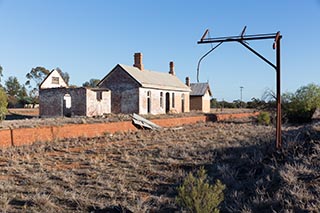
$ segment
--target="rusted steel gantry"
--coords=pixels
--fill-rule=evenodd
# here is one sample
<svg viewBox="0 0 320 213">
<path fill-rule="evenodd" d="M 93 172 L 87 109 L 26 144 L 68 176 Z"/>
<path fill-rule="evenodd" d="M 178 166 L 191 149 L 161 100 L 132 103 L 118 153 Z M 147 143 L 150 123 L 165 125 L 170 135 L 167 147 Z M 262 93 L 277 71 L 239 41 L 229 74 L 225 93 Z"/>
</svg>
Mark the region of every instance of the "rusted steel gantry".
<svg viewBox="0 0 320 213">
<path fill-rule="evenodd" d="M 208 52 L 199 60 L 198 67 L 198 74 L 199 72 L 199 66 L 202 59 L 219 46 L 223 43 L 228 42 L 238 42 L 248 49 L 257 56 L 271 66 L 276 70 L 276 94 L 277 108 L 276 131 L 276 143 L 275 145 L 278 150 L 282 147 L 282 122 L 281 117 L 282 119 L 281 112 L 281 78 L 280 59 L 281 61 L 280 54 L 280 41 L 282 37 L 279 30 L 277 33 L 263 34 L 249 35 L 245 35 L 246 26 L 244 28 L 239 36 L 220 37 L 216 38 L 205 38 L 208 34 L 209 30 L 206 30 L 201 39 L 196 43 L 200 44 L 215 43 L 219 43 Z M 260 40 L 265 40 L 268 39 L 274 39 L 273 47 L 276 51 L 276 66 L 266 58 L 249 46 L 245 41 Z"/>
</svg>

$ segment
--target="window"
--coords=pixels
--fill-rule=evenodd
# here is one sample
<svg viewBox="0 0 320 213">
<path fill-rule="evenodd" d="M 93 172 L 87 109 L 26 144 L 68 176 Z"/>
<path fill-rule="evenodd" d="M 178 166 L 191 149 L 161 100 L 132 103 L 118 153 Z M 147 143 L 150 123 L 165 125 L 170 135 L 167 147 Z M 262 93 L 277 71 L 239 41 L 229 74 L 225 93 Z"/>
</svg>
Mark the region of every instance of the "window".
<svg viewBox="0 0 320 213">
<path fill-rule="evenodd" d="M 59 77 L 52 77 L 52 84 L 59 84 Z"/>
<path fill-rule="evenodd" d="M 99 101 L 103 100 L 102 99 L 102 91 L 97 91 L 96 94 L 96 99 Z"/>
<path fill-rule="evenodd" d="M 175 95 L 176 94 L 172 93 L 172 108 L 176 107 L 175 106 Z"/>
<path fill-rule="evenodd" d="M 160 92 L 160 107 L 163 108 L 163 92 Z"/>
</svg>

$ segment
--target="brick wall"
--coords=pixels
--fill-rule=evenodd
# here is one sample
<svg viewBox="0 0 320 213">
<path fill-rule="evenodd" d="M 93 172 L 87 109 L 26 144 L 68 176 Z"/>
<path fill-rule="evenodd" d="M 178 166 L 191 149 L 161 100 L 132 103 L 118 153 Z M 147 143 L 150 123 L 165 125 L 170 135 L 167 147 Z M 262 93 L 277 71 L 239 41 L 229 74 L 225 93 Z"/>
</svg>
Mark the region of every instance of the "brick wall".
<svg viewBox="0 0 320 213">
<path fill-rule="evenodd" d="M 111 113 L 139 113 L 138 105 L 139 103 L 139 98 L 138 93 L 139 84 L 130 76 L 118 65 L 108 74 L 108 76 L 104 79 L 103 79 L 99 86 L 101 88 L 107 88 L 111 90 Z"/>
<path fill-rule="evenodd" d="M 9 129 L 2 129 L 4 130 L 0 130 L 0 148 L 6 148 L 12 146 L 11 139 L 11 130 Z"/>
<path fill-rule="evenodd" d="M 105 123 L 87 124 L 71 124 L 60 126 L 52 126 L 32 128 L 4 129 L 0 130 L 0 148 L 5 148 L 13 146 L 29 145 L 38 142 L 46 142 L 55 141 L 61 139 L 84 137 L 94 137 L 103 135 L 107 133 L 111 133 L 129 131 L 136 131 L 136 129 L 131 123 L 131 121 L 126 121 L 124 122 Z M 239 118 L 259 115 L 257 111 L 256 113 L 227 114 L 209 115 L 205 115 L 190 117 L 159 119 L 151 120 L 155 123 L 163 127 L 169 127 L 180 126 L 186 124 L 190 124 L 199 122 L 212 121 L 218 121 L 230 119 L 235 118 Z"/>
<path fill-rule="evenodd" d="M 252 113 L 243 113 L 227 114 L 218 114 L 216 115 L 217 121 L 220 121 L 232 119 L 243 118 L 252 116 L 256 116 L 259 115 L 259 112 L 254 112 Z"/>
</svg>

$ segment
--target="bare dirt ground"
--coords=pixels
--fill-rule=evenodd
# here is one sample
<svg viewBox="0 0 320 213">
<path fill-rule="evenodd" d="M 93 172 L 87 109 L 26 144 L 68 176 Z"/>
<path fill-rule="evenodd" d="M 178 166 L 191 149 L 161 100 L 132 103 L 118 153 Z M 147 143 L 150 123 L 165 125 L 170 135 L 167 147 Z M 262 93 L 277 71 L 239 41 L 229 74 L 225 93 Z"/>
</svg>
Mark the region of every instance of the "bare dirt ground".
<svg viewBox="0 0 320 213">
<path fill-rule="evenodd" d="M 218 178 L 226 185 L 225 198 L 220 207 L 222 212 L 286 212 L 320 212 L 320 126 L 314 125 L 285 128 L 284 151 L 273 150 L 275 129 L 269 126 L 263 126 L 247 120 L 238 120 L 233 122 L 215 123 L 210 122 L 184 126 L 180 129 L 166 129 L 154 131 L 140 130 L 136 132 L 113 134 L 91 139 L 82 138 L 48 143 L 41 143 L 26 147 L 19 147 L 0 150 L 0 207 L 3 211 L 14 212 L 121 212 L 125 209 L 134 212 L 178 212 L 183 211 L 175 203 L 176 189 L 189 172 L 194 172 L 202 166 L 207 170 L 211 184 Z"/>
</svg>

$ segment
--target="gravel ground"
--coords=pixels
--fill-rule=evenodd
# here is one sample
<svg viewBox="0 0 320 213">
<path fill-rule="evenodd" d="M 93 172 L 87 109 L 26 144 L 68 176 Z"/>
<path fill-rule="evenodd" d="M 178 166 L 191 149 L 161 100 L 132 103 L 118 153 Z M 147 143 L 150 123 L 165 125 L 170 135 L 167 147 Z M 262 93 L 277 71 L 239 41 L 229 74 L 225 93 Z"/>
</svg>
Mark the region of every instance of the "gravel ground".
<svg viewBox="0 0 320 213">
<path fill-rule="evenodd" d="M 0 151 L 0 208 L 5 212 L 124 212 L 115 209 L 129 210 L 133 212 L 181 212 L 181 208 L 175 204 L 176 189 L 189 172 L 195 172 L 203 165 L 208 172 L 211 184 L 218 178 L 226 185 L 225 198 L 220 207 L 222 212 L 284 212 L 318 212 L 320 204 L 319 188 L 320 184 L 320 163 L 319 127 L 309 126 L 285 128 L 285 150 L 281 151 L 274 150 L 275 127 L 258 125 L 254 121 L 244 120 L 232 122 L 202 123 L 186 125 L 179 129 L 165 129 L 153 131 L 140 130 L 135 132 L 112 134 L 90 139 L 83 138 L 47 143 L 41 143 L 24 147 L 15 147 Z"/>
</svg>

